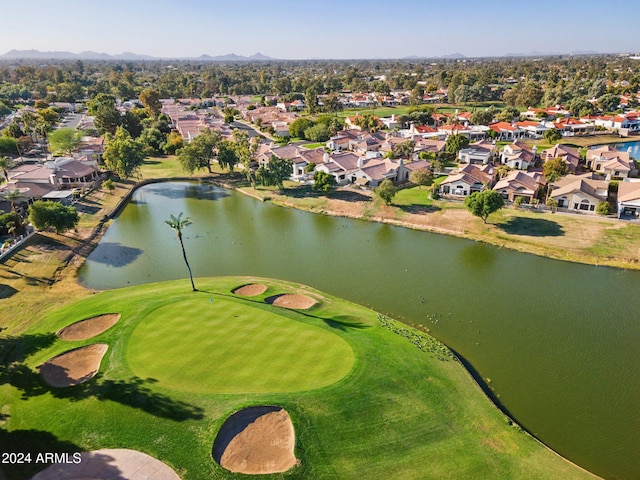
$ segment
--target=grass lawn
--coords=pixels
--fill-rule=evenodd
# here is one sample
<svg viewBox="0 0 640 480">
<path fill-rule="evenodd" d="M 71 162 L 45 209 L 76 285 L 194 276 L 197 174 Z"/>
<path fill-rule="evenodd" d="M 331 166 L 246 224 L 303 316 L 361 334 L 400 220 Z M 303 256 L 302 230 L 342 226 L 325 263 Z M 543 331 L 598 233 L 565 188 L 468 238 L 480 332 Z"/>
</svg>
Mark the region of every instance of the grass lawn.
<svg viewBox="0 0 640 480">
<path fill-rule="evenodd" d="M 301 145 L 303 148 L 312 149 L 313 149 L 326 146 L 326 142 L 319 142 L 315 143 L 309 143 Z"/>
<path fill-rule="evenodd" d="M 399 190 L 393 199 L 393 204 L 397 206 L 429 206 L 433 204 L 433 202 L 430 197 L 430 187 L 425 186 L 423 187 L 412 187 Z"/>
<path fill-rule="evenodd" d="M 270 288 L 257 297 L 241 298 L 230 293 L 235 287 L 247 283 L 247 278 L 225 278 L 196 279 L 200 292 L 191 292 L 185 279 L 102 292 L 42 316 L 23 333 L 2 337 L 0 384 L 2 405 L 1 451 L 43 452 L 106 448 L 128 448 L 140 450 L 169 464 L 185 480 L 247 478 L 224 470 L 211 459 L 211 446 L 222 423 L 234 412 L 249 405 L 280 405 L 289 412 L 296 430 L 295 453 L 301 465 L 272 478 L 409 479 L 448 478 L 512 479 L 557 478 L 567 479 L 594 478 L 555 455 L 513 425 L 489 401 L 449 351 L 427 335 L 393 321 L 382 323 L 373 311 L 294 283 L 257 279 Z M 96 378 L 73 388 L 52 388 L 43 383 L 35 368 L 45 360 L 71 348 L 98 342 L 110 345 Z M 291 393 L 286 388 L 306 380 L 299 370 L 319 380 L 321 376 L 292 350 L 271 349 L 267 355 L 241 345 L 257 339 L 289 334 L 293 332 L 293 342 L 301 342 L 320 363 L 328 363 L 329 378 Z M 120 322 L 94 339 L 78 342 L 63 341 L 54 335 L 57 330 L 80 319 L 106 312 L 122 313 Z M 223 393 L 192 391 L 196 374 L 211 387 L 208 375 L 216 376 L 224 359 L 196 344 L 202 342 L 236 356 L 235 369 L 224 381 L 234 386 Z M 263 297 L 279 292 L 299 292 L 320 299 L 319 304 L 306 311 L 289 310 L 266 304 Z M 6 479 L 25 479 L 44 466 L 34 464 L 2 466 Z M 188 357 L 176 364 L 167 363 L 166 374 L 154 366 L 150 372 L 137 372 L 143 362 L 155 362 L 176 352 Z M 286 355 L 292 376 L 271 374 L 263 361 Z M 250 394 L 249 389 L 266 378 L 272 383 L 269 392 Z M 179 371 L 192 379 L 167 378 Z M 223 332 L 223 323 L 237 322 L 235 327 Z M 207 314 L 217 308 L 224 311 L 221 316 Z M 215 328 L 216 340 L 210 340 L 209 328 Z"/>
<path fill-rule="evenodd" d="M 197 301 L 192 300 L 170 303 L 155 310 L 148 316 L 141 318 L 129 341 L 126 358 L 131 370 L 140 378 L 151 377 L 157 379 L 160 387 L 175 390 L 203 393 L 255 393 L 301 391 L 331 385 L 349 373 L 354 363 L 354 354 L 348 344 L 335 334 L 284 317 L 259 304 L 226 299 L 204 293 Z M 197 323 L 197 328 L 192 324 L 195 318 Z"/>
</svg>

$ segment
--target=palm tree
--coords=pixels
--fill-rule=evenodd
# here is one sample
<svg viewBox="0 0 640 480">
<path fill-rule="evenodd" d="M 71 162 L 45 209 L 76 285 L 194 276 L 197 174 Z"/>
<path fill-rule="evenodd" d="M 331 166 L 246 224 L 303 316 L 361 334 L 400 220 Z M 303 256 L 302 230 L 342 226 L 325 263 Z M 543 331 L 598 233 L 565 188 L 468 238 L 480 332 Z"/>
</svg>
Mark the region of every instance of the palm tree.
<svg viewBox="0 0 640 480">
<path fill-rule="evenodd" d="M 16 204 L 18 199 L 19 199 L 25 196 L 17 189 L 13 190 L 6 190 L 0 194 L 4 197 L 4 199 L 10 203 L 15 214 L 18 215 Z"/>
<path fill-rule="evenodd" d="M 12 168 L 13 164 L 12 160 L 5 156 L 0 156 L 0 168 L 6 181 L 8 181 L 8 169 Z"/>
<path fill-rule="evenodd" d="M 181 245 L 184 260 L 187 266 L 193 291 L 197 291 L 197 290 L 194 284 L 191 268 L 188 262 L 184 245 L 182 237 L 182 230 L 193 222 L 189 217 L 182 219 L 183 212 L 181 212 L 177 217 L 171 214 L 169 220 L 164 221 L 171 228 L 177 232 L 177 235 Z"/>
</svg>

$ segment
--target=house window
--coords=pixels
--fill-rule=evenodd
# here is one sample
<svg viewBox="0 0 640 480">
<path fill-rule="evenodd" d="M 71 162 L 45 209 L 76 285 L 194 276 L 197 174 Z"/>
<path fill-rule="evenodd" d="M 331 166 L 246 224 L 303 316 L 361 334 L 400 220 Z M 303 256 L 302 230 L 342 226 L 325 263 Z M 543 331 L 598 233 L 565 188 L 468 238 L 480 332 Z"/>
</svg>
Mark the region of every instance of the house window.
<svg viewBox="0 0 640 480">
<path fill-rule="evenodd" d="M 584 211 L 593 210 L 595 206 L 594 205 L 590 205 L 588 200 L 585 199 L 584 201 L 583 199 L 579 205 L 579 209 Z"/>
</svg>

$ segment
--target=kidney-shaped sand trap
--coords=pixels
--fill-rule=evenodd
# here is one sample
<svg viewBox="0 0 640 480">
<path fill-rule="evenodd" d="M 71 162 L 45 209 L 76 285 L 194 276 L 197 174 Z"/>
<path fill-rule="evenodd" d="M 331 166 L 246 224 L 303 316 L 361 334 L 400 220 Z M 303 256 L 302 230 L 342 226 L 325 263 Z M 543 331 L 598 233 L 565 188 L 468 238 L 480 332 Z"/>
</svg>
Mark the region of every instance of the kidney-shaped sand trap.
<svg viewBox="0 0 640 480">
<path fill-rule="evenodd" d="M 265 299 L 266 302 L 280 307 L 294 309 L 308 309 L 317 304 L 316 300 L 308 296 L 300 294 L 280 294 Z"/>
<path fill-rule="evenodd" d="M 82 320 L 65 327 L 58 332 L 58 336 L 62 339 L 72 341 L 79 341 L 89 339 L 102 333 L 113 326 L 120 319 L 121 315 L 116 313 L 109 313 Z"/>
<path fill-rule="evenodd" d="M 33 477 L 32 480 L 145 480 L 151 479 L 158 480 L 180 480 L 177 474 L 169 467 L 155 458 L 135 450 L 123 449 L 103 449 L 95 451 L 82 453 L 78 463 L 63 463 L 53 464 Z M 75 459 L 70 454 L 70 460 Z"/>
<path fill-rule="evenodd" d="M 66 352 L 50 359 L 39 367 L 41 373 L 45 381 L 50 385 L 54 387 L 65 387 L 77 385 L 87 381 L 95 376 L 99 369 L 101 361 L 108 348 L 107 344 L 93 344 Z"/>
<path fill-rule="evenodd" d="M 238 287 L 231 292 L 241 296 L 255 296 L 259 295 L 263 293 L 267 290 L 267 286 L 262 284 L 249 284 Z"/>
<path fill-rule="evenodd" d="M 284 472 L 299 463 L 294 454 L 295 434 L 292 422 L 287 412 L 279 406 L 259 406 L 243 409 L 230 416 L 221 428 L 214 442 L 213 449 L 213 458 L 224 468 L 233 472 L 248 474 L 266 474 Z"/>
</svg>

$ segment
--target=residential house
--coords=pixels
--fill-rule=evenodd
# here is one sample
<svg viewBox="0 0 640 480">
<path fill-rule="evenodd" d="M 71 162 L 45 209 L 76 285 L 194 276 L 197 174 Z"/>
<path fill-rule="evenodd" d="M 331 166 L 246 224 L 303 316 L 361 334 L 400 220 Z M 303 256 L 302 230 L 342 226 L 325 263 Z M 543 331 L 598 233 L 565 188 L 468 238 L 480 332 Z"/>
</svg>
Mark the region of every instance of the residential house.
<svg viewBox="0 0 640 480">
<path fill-rule="evenodd" d="M 534 198 L 536 198 L 541 189 L 546 183 L 542 174 L 538 172 L 524 172 L 519 170 L 515 170 L 510 172 L 507 176 L 499 180 L 493 188 L 501 194 L 506 201 L 515 202 L 517 198 L 522 198 L 524 203 L 530 204 Z"/>
<path fill-rule="evenodd" d="M 554 128 L 561 132 L 563 136 L 572 136 L 576 134 L 582 135 L 585 134 L 592 134 L 595 130 L 595 126 L 592 124 L 583 122 L 575 118 L 567 117 L 568 118 L 563 118 L 553 123 Z"/>
<path fill-rule="evenodd" d="M 580 155 L 578 151 L 570 147 L 560 144 L 556 144 L 555 146 L 542 151 L 540 155 L 544 162 L 558 158 L 561 158 L 565 161 L 570 172 L 575 173 L 578 167 L 580 160 Z"/>
<path fill-rule="evenodd" d="M 628 177 L 631 172 L 636 170 L 629 152 L 619 151 L 612 147 L 608 146 L 604 146 L 596 149 L 587 150 L 586 161 L 587 166 L 596 172 L 605 175 L 607 180 L 620 180 Z"/>
<path fill-rule="evenodd" d="M 404 160 L 395 161 L 379 157 L 375 158 L 364 158 L 349 152 L 340 152 L 342 153 L 325 154 L 322 163 L 317 165 L 315 170 L 331 174 L 335 178 L 337 185 L 346 185 L 351 183 L 362 186 L 375 187 L 379 185 L 383 180 L 388 179 L 395 182 L 407 181 L 409 171 L 404 167 Z"/>
<path fill-rule="evenodd" d="M 640 181 L 631 181 L 628 179 L 619 183 L 617 197 L 617 212 L 618 218 L 625 216 L 640 217 Z"/>
<path fill-rule="evenodd" d="M 583 175 L 568 175 L 553 183 L 550 197 L 558 202 L 558 208 L 565 208 L 570 211 L 594 213 L 596 207 L 599 203 L 608 199 L 608 182 L 604 180 L 600 180 L 594 179 L 592 174 L 588 173 Z"/>
<path fill-rule="evenodd" d="M 11 190 L 17 189 L 25 193 L 26 198 L 35 200 L 43 198 L 52 191 L 77 188 L 92 188 L 100 178 L 100 172 L 93 162 L 83 162 L 67 157 L 60 157 L 53 161 L 49 161 L 44 164 L 23 164 L 12 169 L 8 172 L 9 180 L 5 188 Z"/>
<path fill-rule="evenodd" d="M 536 157 L 536 147 L 531 147 L 527 144 L 525 142 L 516 140 L 512 144 L 508 144 L 503 147 L 500 154 L 500 163 L 506 165 L 513 169 L 526 170 L 533 165 Z"/>
<path fill-rule="evenodd" d="M 467 148 L 461 149 L 458 154 L 459 163 L 477 164 L 481 164 L 485 165 L 490 163 L 493 159 L 493 153 L 496 146 L 492 143 L 485 140 L 470 144 Z"/>
<path fill-rule="evenodd" d="M 449 195 L 455 197 L 465 197 L 475 192 L 479 192 L 491 187 L 493 185 L 494 173 L 492 165 L 485 165 L 481 167 L 471 164 L 467 164 L 454 173 L 452 172 L 440 185 L 440 193 L 444 195 Z"/>
<path fill-rule="evenodd" d="M 502 141 L 509 140 L 513 140 L 521 137 L 525 135 L 525 130 L 522 129 L 515 124 L 512 124 L 508 122 L 497 122 L 489 125 L 489 127 L 492 130 L 497 133 L 497 139 Z"/>
<path fill-rule="evenodd" d="M 541 139 L 545 131 L 549 130 L 550 127 L 544 125 L 543 123 L 529 120 L 516 122 L 515 123 L 516 126 L 525 132 L 525 134 L 528 138 L 537 139 Z"/>
</svg>

